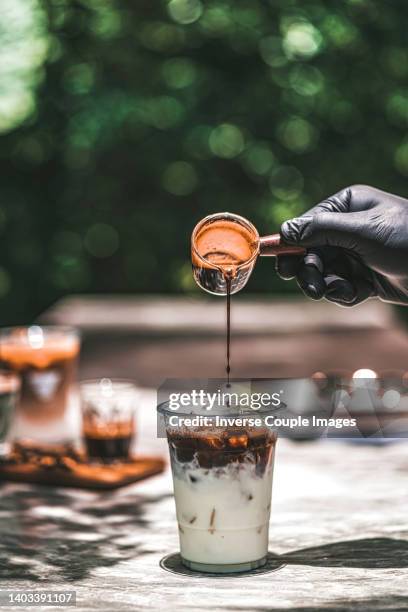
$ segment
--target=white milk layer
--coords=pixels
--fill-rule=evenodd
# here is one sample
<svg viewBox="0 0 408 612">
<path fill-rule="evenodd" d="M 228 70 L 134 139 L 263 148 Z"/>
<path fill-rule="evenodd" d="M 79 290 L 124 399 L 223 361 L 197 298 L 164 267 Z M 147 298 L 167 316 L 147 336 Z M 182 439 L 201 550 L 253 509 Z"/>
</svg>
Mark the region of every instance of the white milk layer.
<svg viewBox="0 0 408 612">
<path fill-rule="evenodd" d="M 273 466 L 273 454 L 270 463 L 262 475 L 256 475 L 256 466 L 252 463 L 230 464 L 221 468 L 204 469 L 193 464 L 173 464 L 173 481 L 182 557 L 193 562 L 209 564 L 234 564 L 260 560 L 267 554 Z"/>
</svg>

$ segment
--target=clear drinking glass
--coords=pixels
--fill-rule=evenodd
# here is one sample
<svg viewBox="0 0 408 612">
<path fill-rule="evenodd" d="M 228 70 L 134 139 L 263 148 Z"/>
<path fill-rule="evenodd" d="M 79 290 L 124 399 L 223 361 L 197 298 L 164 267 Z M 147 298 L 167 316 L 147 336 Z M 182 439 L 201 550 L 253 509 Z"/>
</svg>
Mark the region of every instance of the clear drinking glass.
<svg viewBox="0 0 408 612">
<path fill-rule="evenodd" d="M 99 380 L 85 381 L 80 384 L 80 390 L 83 424 L 83 437 L 88 457 L 106 462 L 129 459 L 135 434 L 135 413 L 138 395 L 136 386 L 130 381 L 105 378 Z"/>
<path fill-rule="evenodd" d="M 2 367 L 19 375 L 21 379 L 21 391 L 18 408 L 31 423 L 41 424 L 62 417 L 67 406 L 69 396 L 76 378 L 77 363 L 80 347 L 80 341 L 79 332 L 73 328 L 57 326 L 40 326 L 35 325 L 28 327 L 21 327 L 5 328 L 0 330 L 0 363 Z"/>
<path fill-rule="evenodd" d="M 10 447 L 8 436 L 12 422 L 15 409 L 18 397 L 18 393 L 20 388 L 20 380 L 18 376 L 12 373 L 4 371 L 0 371 L 0 458 L 8 454 Z"/>
<path fill-rule="evenodd" d="M 196 427 L 174 426 L 173 422 L 174 414 L 167 402 L 158 406 L 158 411 L 164 418 L 170 453 L 182 563 L 191 569 L 205 572 L 224 573 L 247 571 L 265 565 L 267 558 L 272 482 L 276 433 L 264 424 L 259 427 L 232 426 Z M 226 409 L 222 414 L 226 417 L 241 417 L 245 414 L 242 410 Z M 195 413 L 193 408 L 192 412 L 184 415 L 177 413 L 177 417 L 190 417 Z"/>
</svg>

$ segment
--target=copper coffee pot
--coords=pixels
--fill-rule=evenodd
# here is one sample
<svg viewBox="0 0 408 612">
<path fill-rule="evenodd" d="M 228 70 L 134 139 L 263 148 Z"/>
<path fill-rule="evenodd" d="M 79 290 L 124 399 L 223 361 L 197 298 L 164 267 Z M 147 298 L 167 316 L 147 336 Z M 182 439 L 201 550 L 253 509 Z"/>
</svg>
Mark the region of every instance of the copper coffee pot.
<svg viewBox="0 0 408 612">
<path fill-rule="evenodd" d="M 192 234 L 191 245 L 193 271 L 194 277 L 198 285 L 207 292 L 217 295 L 226 295 L 228 282 L 231 294 L 238 292 L 245 286 L 253 269 L 258 256 L 297 255 L 305 254 L 305 249 L 301 247 L 290 245 L 284 242 L 279 233 L 261 237 L 254 225 L 245 218 L 235 214 L 226 212 L 209 215 L 200 221 L 195 227 Z"/>
</svg>

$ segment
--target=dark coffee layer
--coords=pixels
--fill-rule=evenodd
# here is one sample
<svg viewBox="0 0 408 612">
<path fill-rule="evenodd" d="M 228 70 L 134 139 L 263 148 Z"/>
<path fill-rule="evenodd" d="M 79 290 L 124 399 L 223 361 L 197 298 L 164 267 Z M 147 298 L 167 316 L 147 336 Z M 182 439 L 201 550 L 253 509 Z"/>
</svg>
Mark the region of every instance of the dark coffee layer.
<svg viewBox="0 0 408 612">
<path fill-rule="evenodd" d="M 240 430 L 212 430 L 208 432 L 198 432 L 189 430 L 171 429 L 167 433 L 171 454 L 178 462 L 187 463 L 196 460 L 201 468 L 222 467 L 230 463 L 240 463 L 251 461 L 255 464 L 258 473 L 262 474 L 269 462 L 276 440 L 275 434 L 267 429 Z"/>
<path fill-rule="evenodd" d="M 114 460 L 125 459 L 129 457 L 130 448 L 132 439 L 132 435 L 112 438 L 93 437 L 89 435 L 85 435 L 84 438 L 88 456 L 91 458 L 97 458 L 104 462 Z"/>
<path fill-rule="evenodd" d="M 128 457 L 132 440 L 134 435 L 134 427 L 132 422 L 125 422 L 100 424 L 94 423 L 88 417 L 84 417 L 84 423 L 83 434 L 88 456 L 91 458 L 98 458 L 103 461 L 108 461 L 118 459 L 124 459 Z"/>
</svg>

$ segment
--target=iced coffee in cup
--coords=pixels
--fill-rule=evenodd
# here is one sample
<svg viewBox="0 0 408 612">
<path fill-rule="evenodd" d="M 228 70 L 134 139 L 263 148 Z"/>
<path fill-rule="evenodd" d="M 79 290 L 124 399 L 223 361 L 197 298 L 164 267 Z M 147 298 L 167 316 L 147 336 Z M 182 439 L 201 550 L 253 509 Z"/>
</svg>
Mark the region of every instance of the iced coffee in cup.
<svg viewBox="0 0 408 612">
<path fill-rule="evenodd" d="M 18 408 L 27 420 L 33 423 L 42 424 L 63 416 L 76 375 L 77 360 L 80 347 L 79 333 L 73 328 L 55 326 L 43 327 L 34 325 L 30 327 L 5 328 L 0 330 L 0 366 L 19 375 L 21 382 L 20 398 Z"/>
<path fill-rule="evenodd" d="M 258 427 L 234 426 L 193 427 L 172 425 L 175 421 L 174 412 L 169 409 L 168 404 L 162 404 L 157 410 L 164 416 L 171 460 L 176 508 L 180 542 L 180 550 L 183 564 L 191 569 L 205 572 L 224 573 L 246 571 L 260 567 L 266 563 L 267 555 L 272 482 L 276 433 L 264 424 Z M 238 417 L 243 415 L 230 409 L 223 415 Z"/>
</svg>

